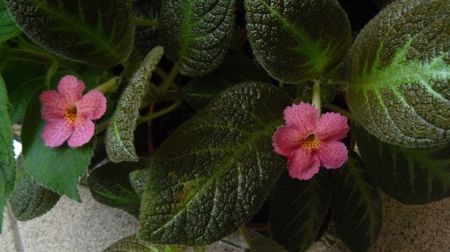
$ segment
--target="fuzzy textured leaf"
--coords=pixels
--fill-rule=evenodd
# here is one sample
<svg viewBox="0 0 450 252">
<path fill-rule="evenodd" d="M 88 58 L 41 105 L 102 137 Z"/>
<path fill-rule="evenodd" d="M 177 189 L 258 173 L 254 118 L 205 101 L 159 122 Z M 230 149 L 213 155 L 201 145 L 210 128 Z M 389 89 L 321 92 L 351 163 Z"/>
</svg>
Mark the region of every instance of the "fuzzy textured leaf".
<svg viewBox="0 0 450 252">
<path fill-rule="evenodd" d="M 334 67 L 340 62 L 350 47 L 351 39 L 351 30 L 349 21 L 344 11 L 336 0 L 283 0 L 279 1 L 269 0 L 245 0 L 248 36 L 251 45 L 256 58 L 272 77 L 284 82 L 297 83 L 315 78 Z"/>
<path fill-rule="evenodd" d="M 111 122 L 106 134 L 106 150 L 110 159 L 114 162 L 135 161 L 139 161 L 134 146 L 134 132 L 136 128 L 139 117 L 139 111 L 142 100 L 148 92 L 150 88 L 150 82 L 153 72 L 164 54 L 164 49 L 158 46 L 151 50 L 141 64 L 139 68 L 134 74 L 131 79 L 129 85 L 122 94 Z"/>
<path fill-rule="evenodd" d="M 58 194 L 40 185 L 29 175 L 25 172 L 23 165 L 23 160 L 18 164 L 16 185 L 9 201 L 13 213 L 16 219 L 20 221 L 27 221 L 38 217 L 46 213 L 54 207 L 59 200 L 61 196 Z"/>
<path fill-rule="evenodd" d="M 276 127 L 282 123 L 282 110 L 292 102 L 288 95 L 276 87 L 262 83 L 244 83 L 227 90 L 211 103 L 177 129 L 161 146 L 153 157 L 149 172 L 149 179 L 143 195 L 141 209 L 141 227 L 138 238 L 151 242 L 168 244 L 202 245 L 211 243 L 233 232 L 252 217 L 266 200 L 272 185 L 285 167 L 285 161 L 273 152 L 271 139 Z"/>
<path fill-rule="evenodd" d="M 139 217 L 140 200 L 130 183 L 129 176 L 131 172 L 137 169 L 142 169 L 146 162 L 136 163 L 123 162 L 119 164 L 109 163 L 96 168 L 88 177 L 88 183 L 92 196 L 98 201 L 104 204 L 112 207 L 119 208 L 131 214 L 136 217 Z"/>
<path fill-rule="evenodd" d="M 353 128 L 356 135 L 359 150 L 366 166 L 370 172 L 372 178 L 376 184 L 382 191 L 400 202 L 407 204 L 424 204 L 439 200 L 450 196 L 450 144 L 437 147 L 420 149 L 408 148 L 389 144 L 381 141 L 368 133 L 360 126 Z"/>
<path fill-rule="evenodd" d="M 377 239 L 382 226 L 382 209 L 380 197 L 377 187 L 373 184 L 369 173 L 364 166 L 363 162 L 356 153 L 350 151 L 349 159 L 345 165 L 339 169 L 333 177 L 333 194 L 331 207 L 337 233 L 340 237 L 352 251 L 368 251 Z"/>
<path fill-rule="evenodd" d="M 186 251 L 186 249 L 182 249 L 176 246 L 152 244 L 138 240 L 135 235 L 128 237 L 123 239 L 115 243 L 107 248 L 102 252 L 179 252 Z"/>
<path fill-rule="evenodd" d="M 99 67 L 109 67 L 125 61 L 129 57 L 133 45 L 134 29 L 132 14 L 131 1 L 125 0 L 52 0 L 48 1 L 40 0 L 6 0 L 9 9 L 19 25 L 23 30 L 34 42 L 52 52 L 76 61 Z"/>
<path fill-rule="evenodd" d="M 205 74 L 218 67 L 224 58 L 230 42 L 235 22 L 235 0 L 166 0 L 162 2 L 160 24 L 160 35 L 162 43 L 167 51 L 167 56 L 173 61 L 179 63 L 181 73 L 188 76 L 196 76 Z"/>
<path fill-rule="evenodd" d="M 41 137 L 45 123 L 40 117 L 40 102 L 36 94 L 29 103 L 25 116 L 21 133 L 21 138 L 23 146 L 24 165 L 26 172 L 30 175 L 40 184 L 60 194 L 63 194 L 74 200 L 81 201 L 77 187 L 80 177 L 84 175 L 90 162 L 91 157 L 93 154 L 93 143 L 90 143 L 80 148 L 73 149 L 65 145 L 58 148 L 50 148 L 45 145 Z"/>
<path fill-rule="evenodd" d="M 189 103 L 190 106 L 197 110 L 199 110 L 205 106 L 226 89 L 243 82 L 258 81 L 270 83 L 271 79 L 262 68 L 258 66 L 255 62 L 246 57 L 238 56 L 227 56 L 221 66 L 206 76 L 198 77 L 189 82 L 182 90 L 182 94 L 185 101 Z"/>
<path fill-rule="evenodd" d="M 5 41 L 11 38 L 15 37 L 21 33 L 21 31 L 14 20 L 8 12 L 6 7 L 5 0 L 0 0 L 0 42 Z"/>
<path fill-rule="evenodd" d="M 269 221 L 269 226 L 271 237 L 290 251 L 305 251 L 317 237 L 320 227 L 328 211 L 331 200 L 331 193 L 330 181 L 327 173 L 323 171 L 311 180 L 307 181 L 301 181 L 290 178 L 286 171 L 280 178 L 274 190 Z"/>
<path fill-rule="evenodd" d="M 442 145 L 450 142 L 450 41 L 448 37 L 450 29 L 450 0 L 399 0 L 387 6 L 359 34 L 351 50 L 351 59 L 348 95 L 348 101 L 354 116 L 365 129 L 383 141 L 393 144 L 416 148 Z"/>
<path fill-rule="evenodd" d="M 11 193 L 14 187 L 15 179 L 15 162 L 13 148 L 13 134 L 11 128 L 11 123 L 9 118 L 8 109 L 8 97 L 5 84 L 2 77 L 0 75 L 0 213 L 3 213 L 3 209 L 5 205 L 7 200 Z M 0 214 L 0 233 L 1 231 L 3 214 Z"/>
</svg>

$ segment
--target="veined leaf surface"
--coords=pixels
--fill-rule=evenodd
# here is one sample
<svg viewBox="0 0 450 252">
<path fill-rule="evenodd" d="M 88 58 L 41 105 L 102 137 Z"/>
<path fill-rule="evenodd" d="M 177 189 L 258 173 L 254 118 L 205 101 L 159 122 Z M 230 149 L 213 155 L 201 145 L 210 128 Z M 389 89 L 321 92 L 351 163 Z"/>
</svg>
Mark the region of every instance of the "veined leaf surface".
<svg viewBox="0 0 450 252">
<path fill-rule="evenodd" d="M 8 12 L 6 7 L 5 0 L 0 0 L 0 42 L 5 41 L 18 35 L 22 32 L 21 31 L 14 20 Z"/>
</svg>

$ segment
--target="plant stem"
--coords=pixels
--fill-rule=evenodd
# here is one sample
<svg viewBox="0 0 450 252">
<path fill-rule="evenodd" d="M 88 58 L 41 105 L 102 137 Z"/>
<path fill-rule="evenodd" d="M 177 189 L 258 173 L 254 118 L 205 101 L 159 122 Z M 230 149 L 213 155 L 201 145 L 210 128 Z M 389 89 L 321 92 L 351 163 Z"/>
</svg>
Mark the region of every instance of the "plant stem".
<svg viewBox="0 0 450 252">
<path fill-rule="evenodd" d="M 172 105 L 163 109 L 148 115 L 139 119 L 139 123 L 147 122 L 168 114 L 172 112 L 178 108 L 182 103 L 183 101 L 180 99 L 176 101 Z"/>
<path fill-rule="evenodd" d="M 120 82 L 120 78 L 116 76 L 103 83 L 96 87 L 97 90 L 105 94 L 111 92 L 115 91 L 118 87 Z"/>
<path fill-rule="evenodd" d="M 315 106 L 319 113 L 320 115 L 321 111 L 321 97 L 320 82 L 317 78 L 315 81 L 314 79 L 313 89 L 312 98 L 312 102 L 314 106 Z"/>
<path fill-rule="evenodd" d="M 52 78 L 57 72 L 59 68 L 59 64 L 58 64 L 57 60 L 53 60 L 51 64 L 49 69 L 48 70 L 46 75 L 45 84 L 47 89 L 50 89 L 51 80 Z"/>
<path fill-rule="evenodd" d="M 157 20 L 141 18 L 142 17 L 134 17 L 134 22 L 136 25 L 140 25 L 150 27 L 158 27 L 159 25 L 159 21 Z"/>
<path fill-rule="evenodd" d="M 174 81 L 177 76 L 179 72 L 179 63 L 176 63 L 172 68 L 167 76 L 167 77 L 164 81 L 160 86 L 160 90 L 163 91 L 164 91 L 170 88 L 171 85 L 173 85 Z"/>
<path fill-rule="evenodd" d="M 243 226 L 239 228 L 239 232 L 241 236 L 250 248 L 250 246 L 251 244 L 253 239 L 245 226 Z"/>
<path fill-rule="evenodd" d="M 95 134 L 96 135 L 104 131 L 108 128 L 111 123 L 111 119 L 107 119 L 109 120 L 104 121 L 101 123 L 96 125 Z"/>
<path fill-rule="evenodd" d="M 348 111 L 340 107 L 333 104 L 328 104 L 324 106 L 326 107 L 324 108 L 326 108 L 334 112 L 337 112 L 345 116 L 350 119 L 351 119 L 351 113 Z"/>
</svg>

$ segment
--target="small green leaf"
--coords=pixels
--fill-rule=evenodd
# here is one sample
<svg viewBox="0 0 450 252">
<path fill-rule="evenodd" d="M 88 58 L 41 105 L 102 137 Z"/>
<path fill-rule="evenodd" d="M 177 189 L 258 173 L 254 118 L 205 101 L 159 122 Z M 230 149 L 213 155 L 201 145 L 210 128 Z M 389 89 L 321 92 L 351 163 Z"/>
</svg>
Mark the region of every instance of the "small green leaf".
<svg viewBox="0 0 450 252">
<path fill-rule="evenodd" d="M 23 166 L 23 161 L 19 161 L 18 164 L 16 185 L 9 201 L 13 213 L 16 219 L 20 221 L 27 221 L 38 217 L 46 213 L 53 208 L 60 199 L 60 195 L 40 185 L 28 174 L 26 172 Z"/>
<path fill-rule="evenodd" d="M 356 135 L 359 150 L 366 166 L 369 170 L 374 181 L 381 190 L 398 201 L 407 204 L 424 204 L 439 200 L 450 196 L 450 144 L 432 148 L 420 149 L 406 148 L 385 143 L 368 133 L 360 126 L 353 128 Z"/>
<path fill-rule="evenodd" d="M 149 170 L 149 179 L 142 198 L 141 211 L 141 226 L 138 237 L 149 242 L 168 244 L 203 245 L 211 243 L 235 231 L 256 213 L 268 196 L 272 185 L 285 166 L 284 160 L 273 152 L 272 142 L 271 138 L 277 126 L 282 124 L 282 110 L 292 102 L 288 95 L 276 87 L 261 83 L 245 83 L 226 90 L 220 96 L 181 126 L 165 141 L 154 155 Z"/>
<path fill-rule="evenodd" d="M 21 31 L 14 20 L 10 15 L 8 12 L 6 7 L 5 0 L 0 0 L 0 42 L 5 41 L 7 40 L 15 37 L 21 33 Z"/>
<path fill-rule="evenodd" d="M 282 246 L 275 241 L 269 238 L 265 237 L 257 237 L 253 239 L 252 240 L 250 244 L 250 248 L 249 252 L 287 252 L 287 250 Z"/>
<path fill-rule="evenodd" d="M 129 85 L 122 94 L 111 122 L 106 134 L 106 149 L 109 157 L 113 162 L 138 161 L 134 145 L 134 132 L 136 128 L 139 117 L 139 111 L 142 100 L 149 90 L 150 82 L 153 72 L 164 54 L 164 49 L 158 46 L 151 50 L 141 64 L 139 68 L 134 74 L 130 81 Z"/>
<path fill-rule="evenodd" d="M 125 0 L 94 1 L 90 0 L 61 0 L 55 1 L 33 0 L 6 0 L 9 9 L 19 25 L 32 40 L 44 48 L 52 52 L 76 61 L 99 67 L 109 67 L 126 61 L 130 54 L 133 45 L 134 27 L 132 16 L 131 1 Z"/>
<path fill-rule="evenodd" d="M 5 205 L 8 198 L 13 190 L 15 181 L 15 162 L 13 148 L 13 133 L 11 128 L 11 124 L 8 113 L 8 97 L 5 84 L 2 77 L 0 75 L 0 213 L 3 213 L 3 209 Z M 0 214 L 0 233 L 1 231 L 3 214 Z"/>
<path fill-rule="evenodd" d="M 258 61 L 267 71 L 273 77 L 281 81 L 289 83 L 298 83 L 316 78 L 325 72 L 337 66 L 348 51 L 351 43 L 351 30 L 349 21 L 344 11 L 336 0 L 304 0 L 300 1 L 284 0 L 279 1 L 261 0 L 245 0 L 248 36 L 254 53 Z"/>
<path fill-rule="evenodd" d="M 181 247 L 169 245 L 163 245 L 151 244 L 137 239 L 135 235 L 128 237 L 123 239 L 115 243 L 107 248 L 102 252 L 180 252 L 187 251 L 187 249 Z"/>
<path fill-rule="evenodd" d="M 445 21 L 450 19 L 450 2 L 446 0 L 411 0 L 409 1 L 397 1 L 387 6 L 360 32 L 351 50 L 351 58 L 348 94 L 348 102 L 354 116 L 365 129 L 383 141 L 412 148 L 428 147 L 446 144 L 450 142 L 450 90 L 448 84 L 450 80 L 450 42 L 448 38 L 450 23 Z"/>
<path fill-rule="evenodd" d="M 90 143 L 80 148 L 70 148 L 65 145 L 58 148 L 50 148 L 44 145 L 41 136 L 45 123 L 40 117 L 40 102 L 36 94 L 29 103 L 25 116 L 21 133 L 21 138 L 23 146 L 24 165 L 27 172 L 40 184 L 60 194 L 63 194 L 74 200 L 81 201 L 77 186 L 80 177 L 84 175 L 89 164 L 93 151 L 93 144 Z"/>
<path fill-rule="evenodd" d="M 130 183 L 129 176 L 131 172 L 137 169 L 142 169 L 148 162 L 132 163 L 124 162 L 119 164 L 109 163 L 96 168 L 88 177 L 88 183 L 92 196 L 98 201 L 104 204 L 112 207 L 119 208 L 131 214 L 136 217 L 139 217 L 140 200 L 138 196 L 134 191 Z"/>
<path fill-rule="evenodd" d="M 273 198 L 271 208 L 271 213 L 269 219 L 269 225 L 271 237 L 290 251 L 305 251 L 317 237 L 321 225 L 328 211 L 331 200 L 331 190 L 330 181 L 326 172 L 323 171 L 311 180 L 307 181 L 301 181 L 290 178 L 286 171 L 278 181 L 273 193 Z"/>
<path fill-rule="evenodd" d="M 167 56 L 173 61 L 179 63 L 180 70 L 182 74 L 190 76 L 197 76 L 205 74 L 211 71 L 220 65 L 225 55 L 230 43 L 235 21 L 235 0 L 206 0 L 202 1 L 194 0 L 166 0 L 162 2 L 160 24 L 160 34 L 163 45 L 167 51 Z"/>
<path fill-rule="evenodd" d="M 333 195 L 331 207 L 337 233 L 340 237 L 352 251 L 368 251 L 377 239 L 382 226 L 382 209 L 380 197 L 378 190 L 371 180 L 370 175 L 364 166 L 361 159 L 354 152 L 350 152 L 348 161 L 333 177 Z"/>
<path fill-rule="evenodd" d="M 221 66 L 206 76 L 198 77 L 189 82 L 182 90 L 183 97 L 194 109 L 199 110 L 205 106 L 226 89 L 230 87 L 243 82 L 258 81 L 270 83 L 271 81 L 270 77 L 265 72 L 265 71 L 249 58 L 241 56 L 227 56 Z"/>
</svg>

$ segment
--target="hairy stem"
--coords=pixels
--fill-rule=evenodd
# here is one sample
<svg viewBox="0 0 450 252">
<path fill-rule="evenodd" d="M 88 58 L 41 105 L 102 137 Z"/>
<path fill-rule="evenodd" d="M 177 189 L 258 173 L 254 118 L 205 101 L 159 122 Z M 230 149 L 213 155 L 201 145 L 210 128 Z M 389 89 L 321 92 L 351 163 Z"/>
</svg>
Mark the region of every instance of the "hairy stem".
<svg viewBox="0 0 450 252">
<path fill-rule="evenodd" d="M 314 80 L 312 96 L 312 103 L 316 108 L 319 112 L 320 115 L 321 111 L 321 94 L 320 85 L 320 81 L 316 79 L 317 80 Z"/>
<path fill-rule="evenodd" d="M 120 82 L 120 78 L 116 76 L 103 83 L 96 87 L 97 90 L 105 94 L 111 92 L 115 91 L 118 87 Z"/>
</svg>

